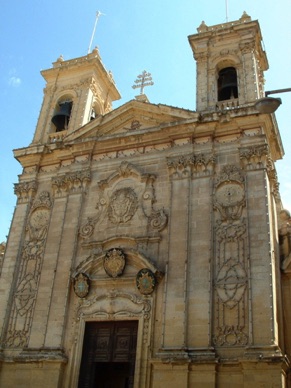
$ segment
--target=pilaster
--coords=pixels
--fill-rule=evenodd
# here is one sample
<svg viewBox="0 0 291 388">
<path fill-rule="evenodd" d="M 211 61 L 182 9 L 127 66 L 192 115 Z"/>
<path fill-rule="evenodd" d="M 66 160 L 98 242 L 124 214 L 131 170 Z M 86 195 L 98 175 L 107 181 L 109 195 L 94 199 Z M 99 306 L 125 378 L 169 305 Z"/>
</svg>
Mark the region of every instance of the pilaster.
<svg viewBox="0 0 291 388">
<path fill-rule="evenodd" d="M 37 185 L 35 181 L 32 181 L 15 184 L 15 193 L 18 199 L 14 213 L 8 241 L 6 246 L 6 250 L 4 255 L 1 275 L 0 302 L 0 328 L 2 328 L 2 337 L 5 333 L 4 319 L 6 313 L 8 320 L 10 310 L 9 295 L 10 297 L 10 301 L 13 296 L 16 279 L 16 269 L 19 265 L 21 258 L 21 250 L 22 242 L 25 237 L 25 232 L 26 222 L 32 201 L 36 193 Z"/>
<path fill-rule="evenodd" d="M 71 173 L 53 178 L 52 182 L 52 186 L 54 194 L 54 205 L 52 209 L 50 224 L 48 229 L 46 245 L 44 253 L 44 258 L 35 306 L 34 317 L 32 325 L 28 348 L 42 348 L 46 346 L 59 348 L 61 345 L 62 337 L 62 333 L 64 329 L 64 319 L 66 311 L 66 303 L 69 289 L 71 264 L 76 240 L 82 192 L 86 189 L 87 183 L 89 179 L 88 171 Z"/>
<path fill-rule="evenodd" d="M 170 205 L 171 211 L 169 229 L 168 269 L 166 274 L 167 288 L 164 310 L 163 337 L 162 348 L 165 350 L 181 352 L 185 347 L 187 339 L 187 275 L 189 254 L 188 250 L 189 216 L 189 202 L 191 170 L 190 160 L 186 158 L 182 157 L 178 159 L 169 159 L 168 164 L 171 183 L 171 194 Z"/>
</svg>

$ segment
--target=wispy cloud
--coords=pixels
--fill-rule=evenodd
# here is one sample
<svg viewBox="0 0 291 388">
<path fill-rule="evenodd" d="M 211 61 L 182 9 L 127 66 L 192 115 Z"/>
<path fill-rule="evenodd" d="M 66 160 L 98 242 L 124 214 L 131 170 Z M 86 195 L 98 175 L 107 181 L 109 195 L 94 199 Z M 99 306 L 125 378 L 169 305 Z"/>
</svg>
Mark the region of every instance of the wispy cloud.
<svg viewBox="0 0 291 388">
<path fill-rule="evenodd" d="M 8 81 L 8 84 L 13 87 L 19 87 L 21 83 L 21 79 L 20 78 L 15 76 L 11 76 Z"/>
<path fill-rule="evenodd" d="M 17 76 L 17 72 L 15 68 L 11 68 L 8 74 L 8 82 L 9 86 L 13 87 L 15 88 L 20 86 L 22 82 L 20 77 Z"/>
</svg>

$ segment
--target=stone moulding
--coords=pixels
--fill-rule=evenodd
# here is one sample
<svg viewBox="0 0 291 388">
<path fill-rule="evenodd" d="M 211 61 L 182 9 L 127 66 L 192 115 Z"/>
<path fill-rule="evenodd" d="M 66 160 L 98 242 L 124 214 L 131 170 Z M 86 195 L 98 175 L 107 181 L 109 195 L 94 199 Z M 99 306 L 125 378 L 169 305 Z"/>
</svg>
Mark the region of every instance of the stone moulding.
<svg viewBox="0 0 291 388">
<path fill-rule="evenodd" d="M 179 365 L 186 363 L 186 364 L 195 363 L 217 363 L 218 361 L 217 357 L 215 353 L 215 349 L 213 347 L 197 348 L 190 348 L 185 347 L 181 348 L 176 347 L 174 348 L 169 347 L 165 347 L 160 349 L 156 355 L 158 358 L 152 363 L 161 362 L 164 364 L 175 364 Z"/>
<path fill-rule="evenodd" d="M 65 353 L 63 349 L 57 348 L 41 348 L 37 349 L 33 348 L 28 348 L 24 350 L 20 353 L 20 354 L 14 357 L 13 356 L 13 361 L 16 362 L 20 363 L 39 362 L 57 362 L 65 364 L 68 362 L 68 358 Z"/>
</svg>

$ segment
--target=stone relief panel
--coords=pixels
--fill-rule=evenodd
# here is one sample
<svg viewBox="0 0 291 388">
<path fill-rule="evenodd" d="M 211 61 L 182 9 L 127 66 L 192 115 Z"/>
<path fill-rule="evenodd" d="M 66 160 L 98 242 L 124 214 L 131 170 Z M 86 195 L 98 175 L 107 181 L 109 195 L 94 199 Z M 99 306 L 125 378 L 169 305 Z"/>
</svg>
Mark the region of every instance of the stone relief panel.
<svg viewBox="0 0 291 388">
<path fill-rule="evenodd" d="M 105 180 L 98 182 L 97 196 L 96 213 L 93 217 L 88 217 L 86 221 L 81 225 L 79 232 L 80 237 L 84 239 L 94 238 L 94 234 L 98 233 L 98 239 L 105 238 L 105 231 L 106 229 L 106 238 L 111 235 L 115 237 L 117 228 L 122 232 L 131 227 L 131 234 L 138 233 L 140 236 L 150 234 L 157 234 L 167 226 L 167 215 L 163 209 L 156 209 L 155 204 L 156 200 L 155 191 L 155 183 L 156 177 L 151 174 L 143 174 L 136 168 L 127 162 L 123 162 L 116 171 Z"/>
<path fill-rule="evenodd" d="M 214 267 L 213 274 L 214 296 L 214 308 L 213 341 L 216 346 L 245 346 L 248 342 L 248 259 L 247 254 L 248 250 L 247 231 L 246 221 L 244 215 L 246 205 L 245 194 L 244 177 L 239 169 L 235 166 L 230 165 L 223 168 L 215 183 L 213 207 L 215 211 L 214 244 Z"/>
<path fill-rule="evenodd" d="M 14 290 L 13 297 L 11 304 L 11 312 L 6 337 L 4 343 L 7 348 L 22 348 L 26 346 L 29 338 L 29 334 L 33 315 L 34 307 L 44 254 L 45 243 L 46 241 L 52 204 L 49 193 L 44 191 L 38 197 L 34 202 L 30 211 L 26 228 L 26 232 L 19 259 L 20 263 L 16 285 Z"/>
</svg>

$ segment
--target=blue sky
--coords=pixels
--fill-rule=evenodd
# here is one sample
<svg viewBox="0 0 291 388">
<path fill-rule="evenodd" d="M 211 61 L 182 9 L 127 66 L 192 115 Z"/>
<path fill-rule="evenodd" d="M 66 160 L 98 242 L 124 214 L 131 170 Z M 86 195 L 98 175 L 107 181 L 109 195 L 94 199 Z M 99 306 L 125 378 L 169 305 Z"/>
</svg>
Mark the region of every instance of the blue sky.
<svg viewBox="0 0 291 388">
<path fill-rule="evenodd" d="M 173 0 L 169 1 L 161 0 L 128 0 L 124 1 L 110 0 L 95 1 L 91 0 L 74 1 L 62 0 L 11 0 L 6 2 L 2 1 L 1 7 L 0 44 L 0 104 L 2 111 L 0 118 L 1 138 L 1 152 L 0 175 L 1 188 L 0 203 L 0 242 L 6 240 L 13 214 L 16 198 L 13 192 L 13 184 L 18 181 L 17 175 L 21 173 L 21 167 L 13 157 L 12 149 L 28 146 L 32 139 L 42 102 L 44 83 L 39 71 L 52 67 L 51 63 L 62 54 L 67 59 L 86 55 L 94 26 L 96 11 L 100 11 L 106 15 L 100 16 L 92 46 L 98 46 L 105 67 L 113 72 L 114 79 L 122 96 L 121 100 L 115 103 L 116 107 L 132 99 L 138 92 L 131 88 L 137 76 L 145 69 L 152 74 L 154 85 L 144 90 L 151 103 L 162 103 L 183 108 L 195 110 L 196 74 L 195 62 L 186 36 L 195 33 L 202 20 L 208 25 L 218 24 L 226 21 L 226 0 Z M 228 21 L 237 20 L 245 10 L 254 20 L 259 19 L 270 68 L 265 74 L 267 90 L 291 87 L 291 7 L 290 0 L 281 0 L 277 2 L 269 0 L 228 0 Z M 284 207 L 291 210 L 291 144 L 290 127 L 291 93 L 285 93 L 277 96 L 282 98 L 283 103 L 276 114 L 285 150 L 285 158 L 276 164 Z"/>
</svg>

